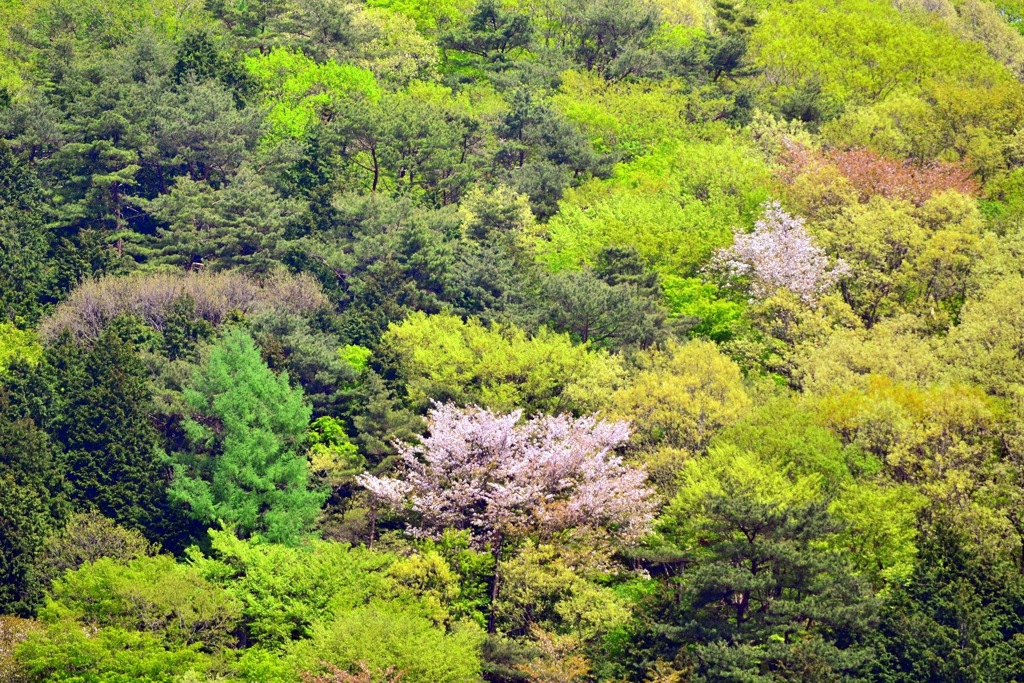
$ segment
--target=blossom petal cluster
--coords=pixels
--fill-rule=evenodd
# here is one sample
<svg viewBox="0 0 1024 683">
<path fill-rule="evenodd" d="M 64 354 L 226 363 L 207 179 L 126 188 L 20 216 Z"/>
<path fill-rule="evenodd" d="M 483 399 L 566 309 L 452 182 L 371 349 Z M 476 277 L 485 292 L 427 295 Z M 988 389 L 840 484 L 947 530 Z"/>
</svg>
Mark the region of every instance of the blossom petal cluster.
<svg viewBox="0 0 1024 683">
<path fill-rule="evenodd" d="M 732 246 L 718 250 L 712 261 L 710 268 L 734 278 L 748 279 L 753 296 L 763 298 L 780 289 L 790 290 L 806 302 L 813 303 L 817 296 L 835 284 L 847 271 L 846 265 L 840 260 L 833 265 L 824 251 L 814 243 L 803 218 L 787 213 L 778 201 L 768 201 L 763 206 L 763 212 L 751 233 L 737 232 Z"/>
<path fill-rule="evenodd" d="M 647 530 L 653 516 L 653 491 L 646 486 L 646 471 L 626 465 L 613 451 L 629 439 L 629 426 L 623 422 L 605 422 L 592 415 L 583 417 L 539 415 L 523 421 L 522 410 L 501 415 L 475 406 L 461 408 L 452 404 L 436 404 L 428 416 L 429 435 L 419 444 L 398 444 L 402 463 L 397 477 L 361 476 L 358 481 L 382 503 L 412 516 L 411 533 L 435 537 L 447 528 L 469 529 L 478 545 L 531 532 L 551 532 L 580 527 L 602 527 L 624 537 L 633 537 Z"/>
</svg>

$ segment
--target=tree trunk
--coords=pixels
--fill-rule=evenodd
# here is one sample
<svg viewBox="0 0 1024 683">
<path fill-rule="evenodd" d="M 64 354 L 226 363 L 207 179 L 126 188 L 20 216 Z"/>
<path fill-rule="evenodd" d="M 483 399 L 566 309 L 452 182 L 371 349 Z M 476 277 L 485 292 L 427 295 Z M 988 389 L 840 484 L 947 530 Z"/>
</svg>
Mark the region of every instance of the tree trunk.
<svg viewBox="0 0 1024 683">
<path fill-rule="evenodd" d="M 374 544 L 377 514 L 377 504 L 375 500 L 371 505 L 370 510 L 369 539 L 368 548 L 372 550 Z"/>
<path fill-rule="evenodd" d="M 500 592 L 500 575 L 499 570 L 502 551 L 503 540 L 501 532 L 497 532 L 494 540 L 492 543 L 492 557 L 494 558 L 495 564 L 492 580 L 490 613 L 488 619 L 488 633 L 493 635 L 496 631 L 496 617 L 497 603 Z"/>
</svg>

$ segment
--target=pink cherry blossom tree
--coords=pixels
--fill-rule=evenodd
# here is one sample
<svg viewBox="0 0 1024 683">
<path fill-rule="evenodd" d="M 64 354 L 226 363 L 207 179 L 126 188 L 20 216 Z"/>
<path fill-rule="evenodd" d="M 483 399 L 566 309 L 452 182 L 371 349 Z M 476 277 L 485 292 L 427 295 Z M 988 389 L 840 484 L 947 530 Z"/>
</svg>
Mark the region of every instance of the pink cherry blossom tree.
<svg viewBox="0 0 1024 683">
<path fill-rule="evenodd" d="M 506 544 L 532 533 L 547 534 L 573 528 L 601 528 L 620 538 L 632 538 L 647 531 L 653 516 L 653 491 L 646 486 L 646 471 L 625 465 L 614 449 L 629 440 L 627 423 L 601 421 L 595 416 L 575 417 L 539 415 L 522 422 L 522 410 L 502 415 L 476 407 L 461 408 L 452 404 L 436 404 L 428 415 L 428 436 L 419 445 L 397 444 L 402 462 L 396 477 L 359 476 L 359 481 L 380 502 L 407 516 L 411 534 L 435 538 L 448 528 L 469 529 L 476 546 L 489 548 L 495 559 L 496 570 Z M 496 572 L 492 588 L 492 603 L 497 600 L 499 580 Z"/>
<path fill-rule="evenodd" d="M 848 268 L 841 259 L 832 264 L 823 249 L 815 244 L 802 217 L 792 215 L 783 210 L 779 201 L 768 201 L 763 206 L 763 213 L 751 233 L 737 232 L 732 246 L 717 251 L 708 269 L 723 273 L 729 277 L 748 281 L 752 295 L 759 298 L 768 296 L 780 289 L 788 289 L 812 305 L 817 296 L 828 289 L 847 273 Z"/>
</svg>

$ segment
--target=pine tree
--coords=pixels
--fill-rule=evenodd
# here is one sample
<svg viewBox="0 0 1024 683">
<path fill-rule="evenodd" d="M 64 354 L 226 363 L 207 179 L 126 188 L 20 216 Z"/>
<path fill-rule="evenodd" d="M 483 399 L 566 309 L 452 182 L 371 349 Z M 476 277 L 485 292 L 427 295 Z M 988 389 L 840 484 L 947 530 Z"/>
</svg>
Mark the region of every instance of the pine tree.
<svg viewBox="0 0 1024 683">
<path fill-rule="evenodd" d="M 782 504 L 757 500 L 755 496 L 731 488 L 731 482 L 724 482 L 724 493 L 710 496 L 704 501 L 701 546 L 679 582 L 686 606 L 679 620 L 690 643 L 689 652 L 703 674 L 719 680 L 775 681 L 771 676 L 758 677 L 757 672 L 794 671 L 801 680 L 834 680 L 858 672 L 869 661 L 871 652 L 861 644 L 861 637 L 868 631 L 876 605 L 863 582 L 852 571 L 847 558 L 827 547 L 824 541 L 840 529 L 823 502 Z M 815 671 L 824 677 L 813 679 Z"/>
<path fill-rule="evenodd" d="M 177 453 L 172 495 L 187 505 L 192 515 L 206 524 L 220 522 L 233 527 L 240 537 L 258 533 L 275 542 L 295 542 L 312 527 L 326 495 L 309 488 L 309 465 L 297 449 L 306 434 L 312 412 L 300 388 L 290 388 L 287 374 L 275 375 L 262 359 L 253 339 L 244 329 L 232 328 L 212 347 L 186 390 L 186 399 L 193 414 L 185 420 L 185 430 L 192 445 L 192 453 Z"/>
</svg>

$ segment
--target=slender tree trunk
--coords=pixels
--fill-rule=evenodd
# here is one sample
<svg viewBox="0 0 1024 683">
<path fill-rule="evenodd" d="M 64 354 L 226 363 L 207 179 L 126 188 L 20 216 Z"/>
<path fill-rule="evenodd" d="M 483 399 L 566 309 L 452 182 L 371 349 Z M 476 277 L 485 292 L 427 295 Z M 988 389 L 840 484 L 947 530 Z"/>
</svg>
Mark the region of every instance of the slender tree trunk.
<svg viewBox="0 0 1024 683">
<path fill-rule="evenodd" d="M 378 188 L 379 178 L 379 163 L 377 158 L 376 147 L 374 146 L 371 150 L 371 155 L 373 166 L 372 192 L 376 193 Z"/>
<path fill-rule="evenodd" d="M 374 544 L 377 516 L 377 502 L 373 501 L 371 505 L 370 512 L 369 537 L 368 548 L 372 550 Z"/>
<path fill-rule="evenodd" d="M 496 631 L 496 615 L 498 600 L 500 593 L 500 574 L 499 570 L 502 551 L 503 539 L 500 530 L 496 535 L 492 545 L 492 553 L 495 563 L 491 591 L 491 600 L 490 611 L 488 619 L 488 633 L 493 635 Z"/>
</svg>

